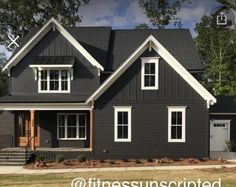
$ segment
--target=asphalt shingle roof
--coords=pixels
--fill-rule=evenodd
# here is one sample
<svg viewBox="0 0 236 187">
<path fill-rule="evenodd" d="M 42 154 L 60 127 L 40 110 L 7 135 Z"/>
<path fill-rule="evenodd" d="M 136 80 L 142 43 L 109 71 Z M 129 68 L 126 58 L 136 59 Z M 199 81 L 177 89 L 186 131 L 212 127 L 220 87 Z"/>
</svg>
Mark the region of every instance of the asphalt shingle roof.
<svg viewBox="0 0 236 187">
<path fill-rule="evenodd" d="M 212 112 L 210 113 L 236 113 L 236 99 L 232 98 L 234 97 L 226 96 L 218 96 L 217 98 L 216 96 L 217 102 L 217 103 L 211 107 L 210 111 Z"/>
</svg>

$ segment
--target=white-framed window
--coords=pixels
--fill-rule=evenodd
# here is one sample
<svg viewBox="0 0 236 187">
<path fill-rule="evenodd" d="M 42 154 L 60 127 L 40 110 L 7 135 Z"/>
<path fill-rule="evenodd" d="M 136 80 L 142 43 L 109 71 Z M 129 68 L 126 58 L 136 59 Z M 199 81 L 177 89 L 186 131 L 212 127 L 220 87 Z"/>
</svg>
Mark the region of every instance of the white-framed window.
<svg viewBox="0 0 236 187">
<path fill-rule="evenodd" d="M 57 116 L 57 136 L 58 140 L 86 140 L 87 136 L 86 137 L 87 123 L 87 115 L 84 113 L 58 113 Z"/>
<path fill-rule="evenodd" d="M 186 106 L 169 106 L 168 109 L 168 142 L 185 142 L 186 140 Z"/>
<path fill-rule="evenodd" d="M 114 106 L 114 141 L 117 142 L 131 142 L 131 111 L 132 107 L 130 106 Z"/>
<path fill-rule="evenodd" d="M 51 69 L 46 69 L 39 71 L 38 83 L 38 87 L 39 93 L 69 93 L 70 91 L 70 71 L 68 70 L 63 69 L 59 70 Z"/>
<path fill-rule="evenodd" d="M 159 57 L 145 57 L 141 58 L 141 60 L 142 65 L 141 68 L 141 89 L 144 90 L 158 90 L 158 76 L 159 74 L 158 69 L 159 61 Z"/>
</svg>

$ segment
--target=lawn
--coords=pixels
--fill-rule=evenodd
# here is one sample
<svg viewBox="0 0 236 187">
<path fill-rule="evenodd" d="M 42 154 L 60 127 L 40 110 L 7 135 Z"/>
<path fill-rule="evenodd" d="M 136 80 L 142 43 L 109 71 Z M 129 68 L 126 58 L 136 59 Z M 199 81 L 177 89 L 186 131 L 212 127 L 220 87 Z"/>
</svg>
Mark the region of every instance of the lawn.
<svg viewBox="0 0 236 187">
<path fill-rule="evenodd" d="M 175 181 L 182 180 L 185 178 L 188 180 L 196 180 L 198 179 L 211 181 L 218 180 L 218 178 L 221 178 L 223 182 L 223 186 L 228 187 L 236 187 L 236 174 L 235 170 L 233 170 L 222 168 L 223 169 L 193 170 L 186 170 L 182 171 L 178 170 L 168 171 L 138 171 L 116 172 L 96 172 L 76 173 L 56 174 L 52 174 L 38 175 L 34 174 L 22 175 L 23 174 L 15 175 L 0 175 L 0 186 L 19 187 L 27 186 L 27 187 L 31 186 L 38 187 L 69 187 L 72 180 L 73 179 L 78 177 L 82 177 L 86 179 L 90 178 L 94 178 L 109 181 L 159 181 L 163 180 L 168 181 L 173 180 Z"/>
</svg>

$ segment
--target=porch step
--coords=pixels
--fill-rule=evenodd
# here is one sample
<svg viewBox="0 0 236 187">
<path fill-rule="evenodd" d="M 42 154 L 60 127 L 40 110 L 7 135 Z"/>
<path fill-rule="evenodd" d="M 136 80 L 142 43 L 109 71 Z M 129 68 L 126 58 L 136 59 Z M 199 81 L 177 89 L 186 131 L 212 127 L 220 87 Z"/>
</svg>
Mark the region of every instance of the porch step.
<svg viewBox="0 0 236 187">
<path fill-rule="evenodd" d="M 23 165 L 27 162 L 26 155 L 25 156 L 26 152 L 23 150 L 0 150 L 0 165 Z"/>
</svg>

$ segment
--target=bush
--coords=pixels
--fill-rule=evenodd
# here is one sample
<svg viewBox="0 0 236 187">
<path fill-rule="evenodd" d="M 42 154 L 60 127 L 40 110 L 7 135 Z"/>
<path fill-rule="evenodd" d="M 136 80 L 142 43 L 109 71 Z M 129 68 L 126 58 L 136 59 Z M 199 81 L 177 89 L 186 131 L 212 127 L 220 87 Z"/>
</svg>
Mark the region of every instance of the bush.
<svg viewBox="0 0 236 187">
<path fill-rule="evenodd" d="M 124 162 L 129 162 L 129 160 L 124 158 L 124 159 L 121 160 Z"/>
<path fill-rule="evenodd" d="M 115 165 L 115 161 L 114 160 L 110 160 L 109 163 L 113 165 L 114 163 Z"/>
<path fill-rule="evenodd" d="M 40 161 L 44 161 L 45 160 L 44 156 L 40 155 L 38 156 L 36 156 L 35 161 L 40 162 Z"/>
<path fill-rule="evenodd" d="M 81 162 L 81 163 L 86 161 L 86 156 L 84 155 L 79 155 L 77 158 L 78 161 Z"/>
<path fill-rule="evenodd" d="M 142 163 L 141 160 L 135 160 L 136 165 L 137 164 L 141 164 Z"/>
<path fill-rule="evenodd" d="M 147 162 L 153 162 L 153 159 L 149 158 L 148 157 Z"/>
<path fill-rule="evenodd" d="M 101 160 L 103 159 L 99 160 L 100 163 L 105 163 L 105 160 Z"/>
<path fill-rule="evenodd" d="M 56 162 L 60 163 L 64 161 L 64 156 L 62 155 L 57 155 L 56 158 Z"/>
</svg>

